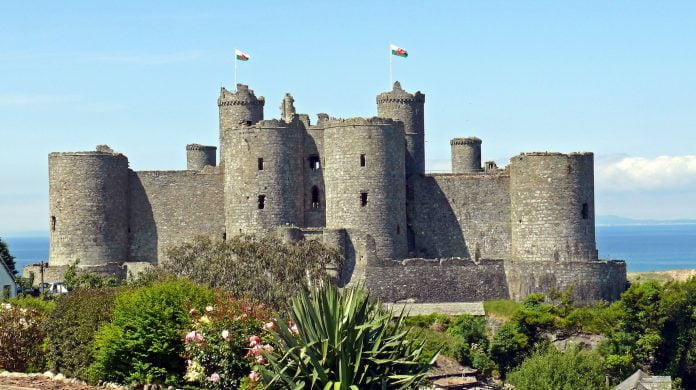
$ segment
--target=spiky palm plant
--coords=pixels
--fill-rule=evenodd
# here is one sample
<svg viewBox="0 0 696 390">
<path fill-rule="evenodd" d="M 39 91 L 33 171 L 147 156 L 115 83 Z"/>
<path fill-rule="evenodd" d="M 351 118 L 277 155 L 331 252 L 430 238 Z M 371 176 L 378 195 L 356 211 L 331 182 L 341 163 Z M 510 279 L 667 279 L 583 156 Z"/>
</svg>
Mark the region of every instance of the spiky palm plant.
<svg viewBox="0 0 696 390">
<path fill-rule="evenodd" d="M 392 321 L 392 313 L 383 311 L 378 302 L 373 302 L 362 288 L 345 289 L 342 295 L 336 287 L 329 285 L 301 293 L 292 299 L 290 321 L 280 321 L 275 331 L 278 342 L 277 348 L 266 356 L 269 364 L 259 368 L 263 382 L 271 389 L 318 389 L 329 390 L 384 389 L 412 389 L 422 382 L 430 365 L 419 362 L 424 342 L 409 334 L 412 330 L 403 323 L 403 313 Z"/>
</svg>

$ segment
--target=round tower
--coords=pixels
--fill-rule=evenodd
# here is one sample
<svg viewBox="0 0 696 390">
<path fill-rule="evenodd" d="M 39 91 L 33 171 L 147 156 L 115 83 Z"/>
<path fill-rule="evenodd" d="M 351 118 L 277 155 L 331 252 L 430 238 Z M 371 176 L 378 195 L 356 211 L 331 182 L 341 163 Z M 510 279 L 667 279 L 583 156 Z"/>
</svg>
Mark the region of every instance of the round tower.
<svg viewBox="0 0 696 390">
<path fill-rule="evenodd" d="M 266 100 L 262 96 L 257 98 L 253 90 L 249 89 L 248 85 L 240 84 L 236 85 L 237 90 L 232 92 L 222 87 L 220 93 L 218 100 L 219 114 L 219 130 L 220 134 L 219 138 L 221 167 L 225 165 L 223 157 L 225 146 L 223 142 L 223 132 L 227 129 L 235 127 L 241 124 L 254 124 L 263 119 L 263 108 Z"/>
<path fill-rule="evenodd" d="M 303 226 L 303 189 L 302 156 L 303 134 L 301 130 L 278 120 L 265 120 L 252 125 L 242 124 L 225 131 L 222 138 L 226 147 L 223 152 L 225 168 L 225 204 L 226 230 L 228 234 L 268 232 L 285 225 Z"/>
<path fill-rule="evenodd" d="M 455 138 L 450 141 L 451 148 L 452 168 L 452 173 L 471 173 L 483 171 L 481 160 L 481 148 L 482 140 L 476 137 L 469 137 L 465 138 Z"/>
<path fill-rule="evenodd" d="M 50 218 L 49 222 L 50 240 L 49 264 L 53 266 L 68 265 L 79 259 L 81 266 L 102 265 L 114 262 L 124 262 L 128 260 L 128 187 L 129 179 L 128 160 L 124 155 L 114 152 L 107 147 L 98 147 L 98 151 L 87 152 L 53 153 L 49 154 L 49 200 Z"/>
<path fill-rule="evenodd" d="M 286 122 L 290 123 L 293 119 L 296 112 L 294 105 L 294 99 L 290 93 L 286 93 L 284 97 L 283 101 L 280 107 L 281 111 L 281 118 Z"/>
<path fill-rule="evenodd" d="M 512 259 L 520 261 L 576 261 L 597 260 L 595 238 L 594 191 L 593 153 L 526 153 L 512 158 L 510 166 L 511 222 L 511 245 Z"/>
<path fill-rule="evenodd" d="M 407 247 L 405 198 L 405 163 L 403 127 L 402 123 L 385 118 L 355 118 L 342 120 L 329 120 L 325 122 L 324 138 L 326 206 L 326 229 L 346 228 L 366 233 L 374 239 L 376 251 L 379 258 L 386 259 L 397 259 L 406 257 Z"/>
<path fill-rule="evenodd" d="M 196 144 L 186 145 L 187 165 L 187 170 L 193 170 L 200 171 L 206 166 L 210 166 L 214 167 L 216 164 L 216 155 L 217 147 L 213 146 L 207 146 Z"/>
<path fill-rule="evenodd" d="M 389 118 L 403 122 L 406 144 L 406 148 L 405 171 L 407 176 L 414 174 L 422 174 L 425 172 L 424 109 L 425 95 L 419 91 L 413 94 L 407 92 L 402 89 L 400 84 L 397 80 L 393 86 L 392 91 L 382 93 L 377 96 L 378 117 Z"/>
</svg>

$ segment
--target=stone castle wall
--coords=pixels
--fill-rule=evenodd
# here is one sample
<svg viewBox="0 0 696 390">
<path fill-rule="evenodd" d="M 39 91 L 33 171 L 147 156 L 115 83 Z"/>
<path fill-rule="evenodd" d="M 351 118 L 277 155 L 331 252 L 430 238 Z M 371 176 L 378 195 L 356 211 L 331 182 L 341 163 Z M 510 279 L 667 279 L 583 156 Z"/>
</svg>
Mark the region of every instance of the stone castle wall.
<svg viewBox="0 0 696 390">
<path fill-rule="evenodd" d="M 130 234 L 129 257 L 131 261 L 156 263 L 165 259 L 163 253 L 168 247 L 188 241 L 197 236 L 205 236 L 215 239 L 223 239 L 225 232 L 223 205 L 223 192 L 222 175 L 218 173 L 202 173 L 191 171 L 145 171 L 135 172 L 131 171 L 129 177 L 129 190 L 130 206 L 128 214 L 130 222 Z"/>
<path fill-rule="evenodd" d="M 128 260 L 128 159 L 124 156 L 107 149 L 103 151 L 66 153 L 50 153 L 49 158 L 49 201 L 50 263 L 57 266 L 71 264 L 78 259 L 83 266 L 105 264 L 111 262 L 122 262 Z"/>
<path fill-rule="evenodd" d="M 404 143 L 403 128 L 400 123 L 381 118 L 332 120 L 325 125 L 325 155 L 326 167 L 325 171 L 326 195 L 326 226 L 332 229 L 343 228 L 360 230 L 374 239 L 378 256 L 387 259 L 396 259 L 405 257 L 407 252 L 405 182 L 404 169 Z"/>
<path fill-rule="evenodd" d="M 227 231 L 231 234 L 268 232 L 276 227 L 285 225 L 304 226 L 304 184 L 302 163 L 304 136 L 304 132 L 299 128 L 278 120 L 268 120 L 249 126 L 243 125 L 226 130 L 223 135 L 225 171 L 225 210 Z"/>
<path fill-rule="evenodd" d="M 505 172 L 487 174 L 434 174 L 409 178 L 409 205 L 410 227 L 413 233 L 415 256 L 433 258 L 453 257 L 468 257 L 474 259 L 509 259 L 511 237 L 510 228 L 510 195 L 509 190 L 510 176 Z"/>
</svg>

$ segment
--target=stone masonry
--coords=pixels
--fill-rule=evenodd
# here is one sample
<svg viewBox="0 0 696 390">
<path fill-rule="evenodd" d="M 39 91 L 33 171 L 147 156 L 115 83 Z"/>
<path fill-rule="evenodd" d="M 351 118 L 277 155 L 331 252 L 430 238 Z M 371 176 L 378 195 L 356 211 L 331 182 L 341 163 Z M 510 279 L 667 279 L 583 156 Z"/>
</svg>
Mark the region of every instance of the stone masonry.
<svg viewBox="0 0 696 390">
<path fill-rule="evenodd" d="M 291 94 L 282 97 L 280 119 L 264 120 L 264 99 L 240 83 L 233 92 L 223 88 L 218 96 L 220 147 L 191 144 L 186 146 L 187 171 L 133 171 L 126 156 L 100 145 L 96 151 L 53 153 L 49 155 L 50 225 L 50 269 L 60 270 L 76 260 L 86 269 L 122 270 L 165 261 L 166 248 L 202 235 L 223 241 L 230 234 L 278 232 L 286 240 L 317 239 L 342 251 L 345 260 L 337 274 L 341 285 L 360 282 L 385 301 L 456 302 L 504 298 L 522 299 L 528 294 L 572 287 L 579 301 L 616 300 L 627 284 L 625 262 L 598 260 L 595 242 L 593 153 L 524 153 L 512 158 L 508 166 L 500 169 L 492 162 L 481 165 L 481 139 L 473 137 L 451 139 L 452 174 L 426 174 L 424 148 L 424 93 L 407 93 L 397 81 L 392 90 L 377 95 L 377 118 L 334 119 L 322 113 L 314 125 L 306 114 L 297 114 Z"/>
</svg>

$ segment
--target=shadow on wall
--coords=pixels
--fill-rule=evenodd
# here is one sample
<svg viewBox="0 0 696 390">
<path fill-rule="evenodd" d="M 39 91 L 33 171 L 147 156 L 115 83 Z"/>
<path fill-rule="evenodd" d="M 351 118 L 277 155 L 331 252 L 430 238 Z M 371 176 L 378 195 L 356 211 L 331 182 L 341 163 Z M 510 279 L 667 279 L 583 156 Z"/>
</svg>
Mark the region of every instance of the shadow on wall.
<svg viewBox="0 0 696 390">
<path fill-rule="evenodd" d="M 409 178 L 408 191 L 409 234 L 413 237 L 415 252 L 411 254 L 416 257 L 433 258 L 460 257 L 469 258 L 470 253 L 458 219 L 447 198 L 434 178 L 428 176 L 414 175 Z"/>
<path fill-rule="evenodd" d="M 151 204 L 141 180 L 135 172 L 131 171 L 129 177 L 130 203 L 129 226 L 130 257 L 129 261 L 148 262 L 153 264 L 157 264 L 158 233 L 154 218 Z"/>
</svg>

